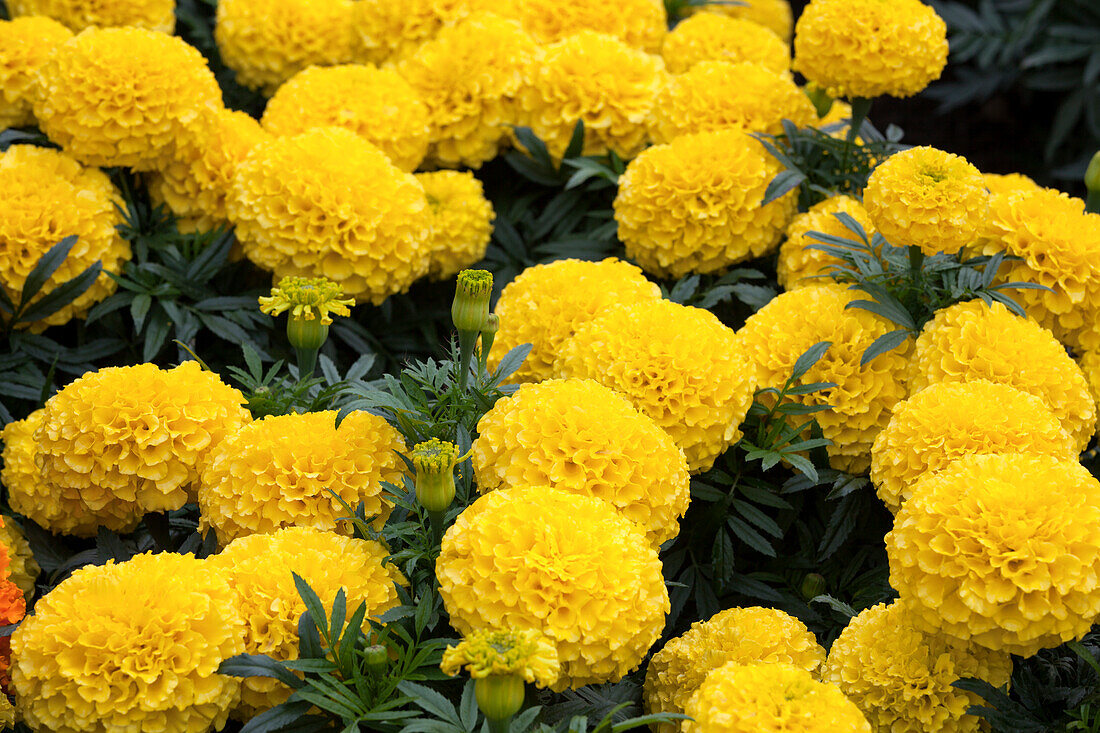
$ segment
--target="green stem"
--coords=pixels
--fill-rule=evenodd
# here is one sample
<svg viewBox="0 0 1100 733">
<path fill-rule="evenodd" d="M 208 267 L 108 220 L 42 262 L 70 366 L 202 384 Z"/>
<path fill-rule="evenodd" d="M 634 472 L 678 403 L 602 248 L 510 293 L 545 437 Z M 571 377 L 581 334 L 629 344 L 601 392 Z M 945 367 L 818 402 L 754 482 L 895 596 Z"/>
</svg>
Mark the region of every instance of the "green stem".
<svg viewBox="0 0 1100 733">
<path fill-rule="evenodd" d="M 440 511 L 426 510 L 428 515 L 432 533 L 433 546 L 440 546 L 443 537 L 445 528 L 445 511 Z"/>
<path fill-rule="evenodd" d="M 1086 201 L 1086 212 L 1091 213 L 1100 213 L 1100 189 L 1089 189 Z"/>
<path fill-rule="evenodd" d="M 917 245 L 909 245 L 909 254 L 910 277 L 915 286 L 918 283 L 925 256 L 922 250 Z"/>
<path fill-rule="evenodd" d="M 458 380 L 459 390 L 466 391 L 468 383 L 472 360 L 474 353 L 476 343 L 479 335 L 479 331 L 459 331 L 458 334 L 460 350 L 460 360 Z"/>
<path fill-rule="evenodd" d="M 513 715 L 508 717 L 498 719 L 486 718 L 490 733 L 509 733 L 510 725 Z"/>
<path fill-rule="evenodd" d="M 850 103 L 852 111 L 849 129 L 846 138 L 847 145 L 845 147 L 841 170 L 847 171 L 850 159 L 850 154 L 864 122 L 868 117 L 872 106 L 873 98 L 851 98 Z"/>
<path fill-rule="evenodd" d="M 318 349 L 307 349 L 294 347 L 297 357 L 297 362 L 299 370 L 299 379 L 304 381 L 313 377 L 317 359 Z"/>
</svg>

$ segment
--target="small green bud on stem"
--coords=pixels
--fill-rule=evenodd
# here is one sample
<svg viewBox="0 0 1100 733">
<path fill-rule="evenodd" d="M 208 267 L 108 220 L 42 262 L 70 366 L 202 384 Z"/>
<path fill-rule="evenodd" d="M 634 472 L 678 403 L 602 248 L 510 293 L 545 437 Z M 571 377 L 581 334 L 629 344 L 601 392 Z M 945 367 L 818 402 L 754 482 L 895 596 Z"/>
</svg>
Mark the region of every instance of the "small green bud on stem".
<svg viewBox="0 0 1100 733">
<path fill-rule="evenodd" d="M 826 580 L 820 573 L 810 573 L 804 577 L 801 586 L 801 591 L 803 598 L 809 601 L 823 593 L 826 587 Z"/>
<path fill-rule="evenodd" d="M 418 501 L 427 511 L 432 527 L 435 543 L 438 544 L 442 538 L 444 517 L 456 494 L 454 471 L 459 457 L 457 448 L 454 444 L 433 438 L 415 446 L 410 457 L 415 469 L 415 490 Z"/>
<path fill-rule="evenodd" d="M 522 707 L 524 699 L 525 689 L 523 678 L 515 673 L 507 675 L 491 675 L 475 680 L 475 695 L 479 708 L 488 720 L 491 730 L 507 731 L 509 721 Z"/>
<path fill-rule="evenodd" d="M 1086 211 L 1090 213 L 1100 213 L 1100 152 L 1097 152 L 1090 162 L 1085 175 L 1084 181 L 1088 191 L 1086 203 Z"/>
<path fill-rule="evenodd" d="M 489 303 L 493 286 L 493 275 L 487 270 L 463 270 L 458 275 L 456 283 L 456 291 L 451 310 L 453 323 L 458 333 L 460 352 L 459 388 L 465 392 L 467 385 L 474 349 L 478 338 L 489 317 Z"/>
</svg>

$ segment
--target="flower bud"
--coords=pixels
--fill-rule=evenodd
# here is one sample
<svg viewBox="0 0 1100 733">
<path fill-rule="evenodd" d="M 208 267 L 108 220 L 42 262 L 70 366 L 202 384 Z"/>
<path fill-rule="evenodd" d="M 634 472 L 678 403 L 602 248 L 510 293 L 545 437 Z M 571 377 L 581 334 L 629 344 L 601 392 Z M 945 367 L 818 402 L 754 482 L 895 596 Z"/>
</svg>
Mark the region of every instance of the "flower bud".
<svg viewBox="0 0 1100 733">
<path fill-rule="evenodd" d="M 521 709 L 524 701 L 525 687 L 523 678 L 516 673 L 506 675 L 491 675 L 475 680 L 475 695 L 479 708 L 488 720 L 507 720 Z"/>
<path fill-rule="evenodd" d="M 491 349 L 494 342 L 496 333 L 499 329 L 499 317 L 494 313 L 490 313 L 487 319 L 481 330 L 481 352 L 483 360 L 487 356 Z"/>
<path fill-rule="evenodd" d="M 455 328 L 460 332 L 480 332 L 488 319 L 489 313 L 489 302 L 493 286 L 493 275 L 487 270 L 462 270 L 457 277 L 455 297 L 452 306 L 452 318 Z"/>
<path fill-rule="evenodd" d="M 826 580 L 820 573 L 810 573 L 804 577 L 801 587 L 801 593 L 806 600 L 811 600 L 822 594 L 826 587 Z"/>
<path fill-rule="evenodd" d="M 374 676 L 382 676 L 386 671 L 389 665 L 389 657 L 387 648 L 382 645 L 372 645 L 365 648 L 363 654 L 366 667 Z"/>
<path fill-rule="evenodd" d="M 1088 190 L 1087 203 L 1086 210 L 1091 213 L 1100 213 L 1100 152 L 1097 152 L 1088 165 L 1084 179 L 1085 184 Z"/>
<path fill-rule="evenodd" d="M 318 319 L 307 319 L 291 316 L 287 322 L 287 337 L 291 345 L 296 349 L 317 351 L 325 342 L 329 332 L 329 326 Z"/>
<path fill-rule="evenodd" d="M 458 449 L 454 444 L 433 438 L 427 441 L 417 444 L 412 451 L 411 460 L 415 469 L 415 489 L 418 501 L 430 512 L 443 512 L 452 504 L 456 491 L 454 471 L 458 458 Z"/>
</svg>

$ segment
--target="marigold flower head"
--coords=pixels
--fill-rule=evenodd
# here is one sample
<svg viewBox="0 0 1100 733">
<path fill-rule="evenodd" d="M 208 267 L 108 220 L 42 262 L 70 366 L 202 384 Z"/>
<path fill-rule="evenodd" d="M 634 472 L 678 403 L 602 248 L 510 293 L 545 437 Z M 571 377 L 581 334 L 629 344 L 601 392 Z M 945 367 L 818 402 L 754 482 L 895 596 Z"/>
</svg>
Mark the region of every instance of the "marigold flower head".
<svg viewBox="0 0 1100 733">
<path fill-rule="evenodd" d="M 499 4 L 491 0 L 356 0 L 353 12 L 353 28 L 356 44 L 355 51 L 357 60 L 373 64 L 395 63 L 415 53 L 422 44 L 434 38 L 444 26 L 451 25 L 479 10 L 492 10 Z"/>
<path fill-rule="evenodd" d="M 445 534 L 436 568 L 440 591 L 452 625 L 464 635 L 478 629 L 529 628 L 540 630 L 556 646 L 561 676 L 550 686 L 556 691 L 587 684 L 617 681 L 638 665 L 660 634 L 670 605 L 657 552 L 637 526 L 601 500 L 543 487 L 519 487 L 487 493 L 467 508 Z"/>
<path fill-rule="evenodd" d="M 519 382 L 535 382 L 555 376 L 554 363 L 564 344 L 581 326 L 594 318 L 607 307 L 636 301 L 660 299 L 660 287 L 646 279 L 639 267 L 610 257 L 599 263 L 570 259 L 529 267 L 504 287 L 494 310 L 501 322 L 489 359 L 490 369 L 496 369 L 502 357 L 516 347 L 528 343 L 532 345 L 531 353 L 510 379 Z"/>
<path fill-rule="evenodd" d="M 864 713 L 874 730 L 896 733 L 978 733 L 983 729 L 979 718 L 967 714 L 968 707 L 983 704 L 977 695 L 953 687 L 954 682 L 963 678 L 979 678 L 998 688 L 1008 683 L 1013 665 L 1008 654 L 993 651 L 940 634 L 927 635 L 916 627 L 903 604 L 895 602 L 866 609 L 853 618 L 832 646 L 822 673 L 822 680 L 835 685 Z"/>
<path fill-rule="evenodd" d="M 710 672 L 730 662 L 745 664 L 788 664 L 816 675 L 825 658 L 825 651 L 802 622 L 780 610 L 760 607 L 729 608 L 704 621 L 696 621 L 686 633 L 671 640 L 651 658 L 647 669 L 644 690 L 647 713 L 683 713 L 688 703 Z M 657 733 L 674 733 L 683 727 L 681 721 L 659 724 Z"/>
<path fill-rule="evenodd" d="M 444 652 L 441 668 L 444 673 L 454 677 L 464 667 L 472 679 L 480 679 L 494 675 L 520 675 L 526 682 L 534 683 L 539 687 L 547 687 L 557 681 L 560 667 L 555 646 L 539 629 L 510 629 L 472 631 L 456 646 L 448 646 Z"/>
<path fill-rule="evenodd" d="M 221 545 L 247 535 L 269 533 L 288 526 L 304 526 L 350 534 L 353 528 L 338 520 L 348 515 L 340 500 L 355 508 L 362 502 L 366 516 L 384 524 L 393 504 L 384 496 L 382 482 L 399 482 L 405 468 L 398 454 L 406 448 L 401 437 L 384 419 L 364 412 L 352 412 L 336 427 L 336 411 L 270 416 L 242 427 L 215 445 L 204 460 L 198 492 L 202 528 L 214 528 Z"/>
<path fill-rule="evenodd" d="M 495 213 L 492 205 L 485 196 L 483 184 L 469 171 L 437 171 L 415 175 L 425 191 L 431 214 L 431 259 L 428 276 L 436 280 L 447 279 L 483 259 L 491 238 Z"/>
<path fill-rule="evenodd" d="M 33 729 L 71 733 L 111 730 L 176 731 L 183 733 L 203 733 L 222 728 L 239 695 L 240 681 L 216 672 L 221 662 L 245 651 L 246 628 L 234 594 L 223 574 L 190 555 L 145 553 L 123 563 L 81 567 L 36 603 L 34 615 L 27 617 L 12 636 L 13 667 L 12 674 L 19 715 Z"/>
<path fill-rule="evenodd" d="M 717 13 L 748 20 L 770 29 L 786 42 L 790 41 L 793 33 L 794 23 L 792 10 L 788 0 L 743 0 L 737 4 L 713 2 L 705 3 L 687 8 L 689 13 Z"/>
<path fill-rule="evenodd" d="M 614 206 L 619 238 L 625 243 L 626 254 L 648 272 L 674 279 L 688 274 L 723 272 L 736 263 L 768 253 L 777 246 L 797 206 L 797 195 L 794 191 L 761 207 L 767 186 L 783 168 L 756 140 L 738 128 L 680 136 L 670 144 L 651 147 L 629 163 L 620 183 Z"/>
<path fill-rule="evenodd" d="M 687 461 L 670 436 L 649 418 L 639 413 L 627 399 L 592 380 L 552 380 L 522 386 L 511 398 L 500 400 L 478 423 L 479 436 L 473 446 L 473 464 L 479 492 L 524 485 L 550 485 L 558 489 L 605 500 L 645 530 L 655 546 L 678 535 L 680 518 L 686 512 L 690 499 Z"/>
<path fill-rule="evenodd" d="M 354 299 L 341 299 L 342 291 L 339 285 L 325 278 L 284 277 L 277 286 L 272 288 L 270 297 L 259 297 L 260 309 L 265 314 L 276 316 L 289 310 L 292 319 L 312 320 L 319 317 L 321 324 L 327 325 L 332 323 L 331 313 L 340 316 L 350 316 L 349 306 L 354 305 Z"/>
<path fill-rule="evenodd" d="M 556 367 L 560 376 L 592 379 L 622 394 L 640 411 L 666 430 L 686 456 L 690 472 L 709 470 L 716 458 L 741 437 L 740 426 L 752 402 L 755 385 L 752 366 L 736 334 L 708 311 L 663 300 L 645 300 L 611 306 L 579 328 L 563 347 Z"/>
<path fill-rule="evenodd" d="M 668 32 L 668 21 L 664 3 L 657 0 L 624 0 L 614 3 L 608 3 L 601 0 L 515 0 L 505 13 L 520 20 L 528 32 L 541 44 L 552 44 L 585 31 L 592 31 L 613 36 L 632 47 L 655 53 L 660 50 L 662 41 Z"/>
<path fill-rule="evenodd" d="M 969 455 L 917 482 L 911 499 L 904 503 L 886 540 L 891 582 L 919 627 L 930 633 L 942 633 L 983 646 L 1027 657 L 1042 649 L 1084 636 L 1100 611 L 1100 484 L 1077 460 L 1033 454 Z"/>
<path fill-rule="evenodd" d="M 831 96 L 849 98 L 872 98 L 885 95 L 903 98 L 913 96 L 939 78 L 946 64 L 948 53 L 946 25 L 933 9 L 919 0 L 812 0 L 800 16 L 795 31 L 793 68 L 811 81 L 826 89 Z"/>
<path fill-rule="evenodd" d="M 237 597 L 246 626 L 243 636 L 246 653 L 267 655 L 281 661 L 297 660 L 299 648 L 298 623 L 306 609 L 293 581 L 293 573 L 303 578 L 319 597 L 325 610 L 331 609 L 337 593 L 343 589 L 349 616 L 361 604 L 366 604 L 367 617 L 376 617 L 400 603 L 394 583 L 405 583 L 399 572 L 385 560 L 390 551 L 377 541 L 352 538 L 310 527 L 292 527 L 265 534 L 256 534 L 233 541 L 219 554 L 209 559 L 208 564 L 225 575 Z M 249 717 L 286 701 L 292 690 L 273 678 L 249 677 L 244 680 L 238 714 Z"/>
<path fill-rule="evenodd" d="M 383 152 L 350 131 L 340 128 L 315 128 L 295 136 L 268 140 L 256 145 L 235 173 L 226 208 L 247 257 L 279 278 L 286 276 L 325 277 L 338 283 L 349 297 L 378 304 L 390 295 L 405 291 L 427 270 L 430 253 L 430 223 L 424 190 L 412 175 L 395 168 Z"/>
<path fill-rule="evenodd" d="M 49 18 L 37 16 L 18 17 L 10 21 L 0 21 L 0 129 L 30 125 L 34 122 L 33 101 L 40 92 L 38 70 L 44 65 L 55 48 L 72 38 L 72 32 L 59 23 Z"/>
<path fill-rule="evenodd" d="M 454 475 L 456 465 L 460 459 L 458 447 L 453 443 L 432 438 L 414 446 L 408 457 L 413 466 L 415 474 L 415 489 L 418 502 L 430 512 L 445 512 L 453 502 L 456 491 Z"/>
<path fill-rule="evenodd" d="M 47 16 L 76 32 L 92 27 L 106 28 L 111 27 L 134 27 L 171 34 L 175 27 L 175 0 L 112 0 L 105 2 L 94 0 L 17 0 L 9 5 L 14 16 L 28 15 L 37 16 Z"/>
<path fill-rule="evenodd" d="M 146 171 L 158 168 L 173 149 L 185 126 L 198 118 L 204 108 L 217 109 L 221 104 L 221 91 L 202 54 L 183 40 L 163 33 L 136 28 L 89 29 L 58 47 L 40 71 L 41 93 L 34 99 L 34 114 L 45 135 L 82 163 L 92 166 L 125 166 Z"/>
<path fill-rule="evenodd" d="M 0 543 L 6 550 L 8 557 L 8 569 L 9 579 L 17 585 L 27 601 L 33 597 L 36 579 L 42 570 L 34 557 L 33 552 L 20 525 L 12 517 L 4 517 L 0 523 Z M 6 433 L 0 430 L 0 439 L 7 444 Z M 18 460 L 25 460 L 25 452 Z M 9 486 L 5 478 L 3 484 Z M 32 465 L 26 468 L 37 468 Z M 7 457 L 5 453 L 5 466 Z"/>
<path fill-rule="evenodd" d="M 26 600 L 22 591 L 10 578 L 5 577 L 0 582 L 0 624 L 7 625 L 12 625 L 21 621 L 26 616 Z M 5 692 L 9 687 L 10 679 L 6 678 L 2 681 Z M 10 657 L 7 661 L 10 669 Z"/>
<path fill-rule="evenodd" d="M 993 195 L 1018 192 L 1038 192 L 1042 187 L 1029 177 L 1019 173 L 1001 174 L 983 173 L 983 179 L 986 189 Z"/>
<path fill-rule="evenodd" d="M 814 205 L 806 212 L 795 215 L 786 230 L 786 238 L 780 248 L 777 266 L 778 283 L 786 290 L 792 290 L 809 285 L 821 284 L 833 281 L 827 274 L 831 267 L 842 265 L 840 260 L 815 247 L 825 245 L 811 233 L 822 234 L 856 240 L 858 235 L 847 227 L 835 215 L 841 213 L 851 217 L 862 226 L 869 239 L 873 236 L 875 230 L 865 209 L 859 201 L 849 196 L 839 195 L 824 200 Z"/>
<path fill-rule="evenodd" d="M 677 25 L 665 38 L 661 51 L 669 72 L 676 74 L 684 73 L 701 61 L 722 60 L 733 62 L 752 62 L 778 74 L 788 71 L 791 59 L 788 44 L 773 31 L 753 21 L 712 12 L 703 12 L 691 16 Z"/>
<path fill-rule="evenodd" d="M 118 274 L 131 255 L 130 244 L 118 234 L 117 226 L 123 221 L 115 205 L 122 200 L 118 191 L 102 171 L 82 166 L 62 151 L 25 145 L 13 145 L 0 155 L 0 188 L 4 193 L 4 204 L 0 212 L 0 286 L 17 302 L 28 277 L 44 254 L 64 238 L 75 235 L 77 239 L 66 258 L 48 278 L 31 302 L 36 303 L 61 284 L 75 277 L 97 262 L 102 264 L 103 272 L 85 292 L 51 315 L 31 325 L 31 330 L 40 331 L 51 325 L 60 325 L 85 316 L 92 306 L 115 292 L 116 284 L 106 273 Z"/>
<path fill-rule="evenodd" d="M 818 681 L 806 670 L 786 663 L 743 664 L 733 661 L 712 671 L 687 704 L 686 713 L 694 719 L 684 724 L 684 730 L 690 733 L 824 733 L 831 731 L 849 731 L 853 733 L 871 733 L 871 727 L 858 708 L 834 685 Z"/>
</svg>

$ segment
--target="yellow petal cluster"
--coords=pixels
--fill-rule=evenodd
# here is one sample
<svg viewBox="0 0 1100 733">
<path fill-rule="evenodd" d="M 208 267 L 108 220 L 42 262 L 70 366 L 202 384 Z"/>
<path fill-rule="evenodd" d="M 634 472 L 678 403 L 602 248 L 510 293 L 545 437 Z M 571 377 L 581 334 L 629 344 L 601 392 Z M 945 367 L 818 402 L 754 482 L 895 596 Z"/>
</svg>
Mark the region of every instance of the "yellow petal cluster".
<svg viewBox="0 0 1100 733">
<path fill-rule="evenodd" d="M 333 322 L 332 314 L 342 317 L 350 316 L 350 308 L 355 302 L 351 299 L 341 299 L 342 291 L 338 285 L 324 278 L 285 277 L 271 291 L 271 295 L 258 297 L 261 312 L 269 315 L 276 316 L 289 311 L 289 318 L 293 320 L 311 321 L 318 318 L 320 325 L 329 325 Z"/>
<path fill-rule="evenodd" d="M 919 627 L 930 633 L 939 632 L 989 648 L 1029 657 L 1041 649 L 1084 636 L 1100 612 L 1100 483 L 1078 462 L 1043 455 L 1017 454 L 1013 455 L 979 455 L 962 458 L 936 474 L 928 474 L 916 484 L 913 497 L 903 505 L 886 540 L 891 582 Z"/>
<path fill-rule="evenodd" d="M 156 169 L 172 151 L 185 126 L 195 121 L 204 108 L 215 109 L 221 106 L 221 90 L 201 53 L 178 37 L 138 28 L 91 28 L 58 47 L 41 70 L 41 94 L 34 100 L 34 113 L 45 135 L 82 163 L 93 166 L 125 166 L 146 171 Z"/>
<path fill-rule="evenodd" d="M 592 31 L 613 36 L 630 46 L 650 52 L 658 52 L 667 33 L 668 21 L 664 4 L 661 0 L 621 0 L 610 4 L 602 0 L 513 0 L 511 8 L 506 11 L 509 16 L 518 18 L 530 34 L 541 44 L 552 44 L 584 31 Z"/>
<path fill-rule="evenodd" d="M 1077 451 L 1083 451 L 1091 439 L 1097 424 L 1097 411 L 1084 375 L 1051 333 L 1032 320 L 1018 317 L 1000 303 L 986 304 L 979 299 L 956 304 L 941 310 L 926 324 L 914 347 L 909 376 L 910 391 L 915 393 L 939 382 L 965 382 L 982 379 L 1009 385 L 1040 398 L 1074 439 Z"/>
<path fill-rule="evenodd" d="M 336 428 L 336 411 L 266 417 L 241 428 L 216 445 L 205 458 L 198 493 L 202 528 L 214 528 L 221 545 L 246 535 L 270 533 L 286 526 L 305 526 L 350 534 L 353 527 L 336 520 L 349 515 L 339 499 L 356 509 L 362 502 L 367 518 L 375 517 L 383 524 L 392 509 L 392 503 L 384 496 L 382 482 L 398 482 L 406 469 L 398 454 L 406 449 L 400 435 L 382 418 L 363 412 L 353 412 Z"/>
<path fill-rule="evenodd" d="M 660 288 L 646 279 L 639 267 L 609 257 L 600 263 L 570 259 L 530 267 L 505 286 L 495 308 L 501 322 L 489 359 L 490 368 L 495 369 L 504 355 L 517 346 L 531 343 L 532 351 L 510 380 L 520 382 L 535 382 L 555 376 L 555 361 L 566 341 L 582 326 L 610 306 L 644 300 L 656 300 L 661 297 Z"/>
<path fill-rule="evenodd" d="M 783 120 L 787 119 L 801 127 L 817 120 L 812 103 L 787 74 L 779 73 L 754 63 L 716 60 L 699 62 L 687 72 L 672 77 L 657 98 L 648 122 L 651 137 L 655 143 L 667 143 L 682 135 L 734 127 L 757 133 L 781 134 Z"/>
<path fill-rule="evenodd" d="M 983 179 L 986 189 L 993 195 L 1018 192 L 1034 192 L 1042 189 L 1033 179 L 1020 173 L 1000 174 L 983 173 Z"/>
<path fill-rule="evenodd" d="M 52 19 L 40 16 L 29 16 L 7 21 L 0 21 L 0 129 L 30 125 L 34 122 L 33 101 L 40 92 L 38 71 L 46 62 L 54 49 L 72 38 L 72 32 Z"/>
<path fill-rule="evenodd" d="M 485 196 L 483 183 L 469 171 L 436 171 L 416 175 L 423 187 L 429 204 L 431 223 L 431 253 L 428 276 L 437 280 L 446 279 L 471 266 L 483 259 L 491 238 L 495 214 L 492 204 Z"/>
<path fill-rule="evenodd" d="M 725 609 L 707 620 L 695 622 L 686 633 L 669 641 L 649 662 L 644 685 L 644 697 L 648 713 L 684 713 L 687 704 L 710 672 L 730 662 L 745 664 L 785 663 L 804 670 L 816 676 L 825 658 L 825 651 L 802 622 L 780 610 L 760 607 Z M 675 733 L 683 728 L 681 721 L 659 724 L 656 733 Z"/>
<path fill-rule="evenodd" d="M 795 363 L 802 354 L 819 342 L 828 341 L 832 345 L 802 379 L 801 383 L 830 382 L 837 387 L 793 398 L 806 405 L 831 405 L 830 409 L 814 414 L 824 436 L 833 442 L 827 448 L 832 467 L 855 473 L 866 471 L 870 465 L 870 449 L 876 437 L 889 421 L 892 409 L 906 394 L 907 353 L 912 342 L 883 354 L 861 367 L 863 352 L 882 335 L 897 328 L 890 322 L 863 309 L 846 309 L 847 303 L 860 298 L 860 294 L 839 283 L 808 286 L 781 294 L 749 318 L 737 335 L 756 368 L 759 388 L 780 388 L 792 374 Z"/>
<path fill-rule="evenodd" d="M 41 569 L 34 557 L 33 552 L 20 525 L 13 518 L 5 516 L 0 523 L 0 542 L 6 549 L 9 562 L 8 566 L 9 580 L 14 583 L 22 592 L 25 598 L 29 603 L 34 593 L 35 583 Z M 0 432 L 0 439 L 4 439 L 6 444 L 5 433 Z"/>
<path fill-rule="evenodd" d="M 946 25 L 933 9 L 919 0 L 812 0 L 800 16 L 795 31 L 793 68 L 835 97 L 854 98 L 872 98 L 881 96 L 910 97 L 921 91 L 940 76 L 946 64 L 948 53 Z"/>
<path fill-rule="evenodd" d="M 780 248 L 777 265 L 778 282 L 786 290 L 793 290 L 805 286 L 830 282 L 833 278 L 823 277 L 831 268 L 842 264 L 840 260 L 814 247 L 826 244 L 810 234 L 817 233 L 858 241 L 858 235 L 846 227 L 835 215 L 839 213 L 847 214 L 861 225 L 870 240 L 875 230 L 865 209 L 859 201 L 849 196 L 841 195 L 826 199 L 814 205 L 806 212 L 795 215 L 786 231 L 786 238 Z"/>
<path fill-rule="evenodd" d="M 953 254 L 976 241 L 989 212 L 989 196 L 982 174 L 964 158 L 931 147 L 921 146 L 896 153 L 878 166 L 869 178 L 863 197 L 863 203 L 875 227 L 894 246 L 918 246 L 927 256 L 942 252 Z"/>
<path fill-rule="evenodd" d="M 611 306 L 579 328 L 562 349 L 557 366 L 560 376 L 592 379 L 622 394 L 641 412 L 665 429 L 685 454 L 691 472 L 707 471 L 721 454 L 741 437 L 740 426 L 752 402 L 755 382 L 751 363 L 737 335 L 708 311 L 663 300 L 649 300 Z"/>
<path fill-rule="evenodd" d="M 648 272 L 673 280 L 691 273 L 720 273 L 739 262 L 771 252 L 778 244 L 797 206 L 797 194 L 793 191 L 764 206 L 760 206 L 770 182 L 783 168 L 756 140 L 738 128 L 680 136 L 670 144 L 653 146 L 631 161 L 621 179 L 614 205 L 619 237 L 625 246 L 626 254 Z"/>
<path fill-rule="evenodd" d="M 895 602 L 868 608 L 852 619 L 831 648 L 822 673 L 822 680 L 835 685 L 864 713 L 874 730 L 895 733 L 978 733 L 983 729 L 979 718 L 966 713 L 969 706 L 984 704 L 978 696 L 953 687 L 954 682 L 963 678 L 978 678 L 998 687 L 1007 684 L 1013 668 L 1009 654 L 989 650 L 942 635 L 929 635 L 916 628 L 903 604 Z"/>
<path fill-rule="evenodd" d="M 769 29 L 747 19 L 732 17 L 714 12 L 703 12 L 691 16 L 677 25 L 665 38 L 661 50 L 668 71 L 675 74 L 685 73 L 701 61 L 722 60 L 733 62 L 752 62 L 779 74 L 787 71 L 791 62 L 790 52 L 786 42 Z"/>
<path fill-rule="evenodd" d="M 591 380 L 568 379 L 523 385 L 511 398 L 500 400 L 478 423 L 479 436 L 473 446 L 473 463 L 479 492 L 525 485 L 549 485 L 558 489 L 605 500 L 644 529 L 655 546 L 678 535 L 680 518 L 686 512 L 690 499 L 687 461 L 670 436 L 650 419 L 637 411 L 624 397 Z"/>
<path fill-rule="evenodd" d="M 730 662 L 710 673 L 689 702 L 685 712 L 694 719 L 685 723 L 684 730 L 690 733 L 833 733 L 839 731 L 850 733 L 871 733 L 872 729 L 858 708 L 835 685 L 817 681 L 807 670 L 784 663 L 748 664 Z"/>
<path fill-rule="evenodd" d="M 456 646 L 448 646 L 443 655 L 441 669 L 446 674 L 455 677 L 464 666 L 472 679 L 480 679 L 496 675 L 520 675 L 527 682 L 543 687 L 551 685 L 558 679 L 560 667 L 555 646 L 539 629 L 520 629 L 472 631 Z"/>
<path fill-rule="evenodd" d="M 468 166 L 475 168 L 492 159 L 509 142 L 510 126 L 516 123 L 515 98 L 523 87 L 528 67 L 538 55 L 538 46 L 517 21 L 506 19 L 491 13 L 477 13 L 452 26 L 443 28 L 435 38 L 425 43 L 414 53 L 398 64 L 397 70 L 409 83 L 427 106 L 431 131 L 428 161 L 444 167 Z"/>
<path fill-rule="evenodd" d="M 794 25 L 792 10 L 788 0 L 743 0 L 737 4 L 716 2 L 710 2 L 690 7 L 689 13 L 717 13 L 748 20 L 770 29 L 786 42 L 791 41 Z"/>
<path fill-rule="evenodd" d="M 556 691 L 591 684 L 617 681 L 638 666 L 660 634 L 670 605 L 658 555 L 641 530 L 604 501 L 544 487 L 520 487 L 487 493 L 466 509 L 444 536 L 436 570 L 441 594 L 452 625 L 464 635 L 480 629 L 537 628 L 556 645 L 561 675 L 551 688 Z"/>
<path fill-rule="evenodd" d="M 215 673 L 221 662 L 244 651 L 245 628 L 236 597 L 223 574 L 190 555 L 145 553 L 123 563 L 80 568 L 36 603 L 35 613 L 24 620 L 11 639 L 13 661 L 12 678 L 17 700 L 17 713 L 32 729 L 60 733 L 88 733 L 111 730 L 171 731 L 175 733 L 204 733 L 222 728 L 239 696 L 240 680 Z"/>
<path fill-rule="evenodd" d="M 378 304 L 390 295 L 406 291 L 415 280 L 427 272 L 430 249 L 430 219 L 425 192 L 415 177 L 394 167 L 385 154 L 349 130 L 331 127 L 315 128 L 295 136 L 267 140 L 257 144 L 235 172 L 226 208 L 247 257 L 258 265 L 273 272 L 278 279 L 286 276 L 325 277 L 338 283 L 349 297 Z"/>
<path fill-rule="evenodd" d="M 38 480 L 26 480 L 9 487 L 11 507 L 54 532 L 94 537 L 99 525 L 116 532 L 132 530 L 145 513 L 174 510 L 193 500 L 200 462 L 215 445 L 250 420 L 242 394 L 191 360 L 167 371 L 151 364 L 105 368 L 75 380 L 47 401 L 33 437 Z"/>
<path fill-rule="evenodd" d="M 105 270 L 86 291 L 56 312 L 33 325 L 32 330 L 39 331 L 50 325 L 64 324 L 74 318 L 83 318 L 91 307 L 114 292 L 117 284 L 106 273 L 118 274 L 131 255 L 130 244 L 121 237 L 116 228 L 123 221 L 115 205 L 121 201 L 118 191 L 102 171 L 84 167 L 67 154 L 56 150 L 24 145 L 14 145 L 0 155 L 0 187 L 5 201 L 0 209 L 0 286 L 17 301 L 28 276 L 45 253 L 65 237 L 76 235 L 77 239 L 67 257 L 50 276 L 31 303 L 35 303 L 58 286 L 75 277 L 98 261 Z"/>
<path fill-rule="evenodd" d="M 376 617 L 400 603 L 394 583 L 405 583 L 400 573 L 386 561 L 389 551 L 379 542 L 348 537 L 308 527 L 291 527 L 269 534 L 256 534 L 233 541 L 219 554 L 209 559 L 209 566 L 225 575 L 237 598 L 246 626 L 243 636 L 246 653 L 267 655 L 282 661 L 297 660 L 299 647 L 298 623 L 306 608 L 296 588 L 292 574 L 301 576 L 318 595 L 326 611 L 330 611 L 338 591 L 344 589 L 349 617 L 360 604 L 366 604 L 367 617 Z M 251 676 L 243 681 L 240 704 L 234 714 L 247 718 L 285 701 L 292 690 L 276 680 Z"/>
<path fill-rule="evenodd" d="M 8 5 L 14 16 L 47 16 L 76 32 L 92 27 L 106 28 L 111 27 L 135 27 L 171 34 L 175 27 L 175 0 L 111 0 L 107 3 L 100 0 L 16 0 Z"/>
<path fill-rule="evenodd" d="M 357 0 L 354 5 L 353 24 L 356 60 L 379 65 L 389 62 L 397 62 L 415 52 L 421 44 L 434 38 L 442 27 L 456 23 L 478 10 L 496 9 L 500 4 L 492 0 Z"/>
</svg>

